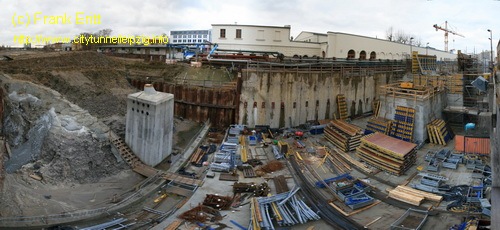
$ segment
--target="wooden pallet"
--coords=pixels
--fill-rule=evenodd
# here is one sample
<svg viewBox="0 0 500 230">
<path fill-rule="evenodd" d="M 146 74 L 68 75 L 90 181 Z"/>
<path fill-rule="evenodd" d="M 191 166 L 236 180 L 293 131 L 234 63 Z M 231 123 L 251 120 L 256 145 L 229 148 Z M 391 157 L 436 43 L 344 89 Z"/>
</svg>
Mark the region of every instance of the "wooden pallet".
<svg viewBox="0 0 500 230">
<path fill-rule="evenodd" d="M 440 119 L 436 119 L 432 121 L 427 125 L 427 129 L 430 142 L 431 143 L 442 145 L 446 145 L 448 141 L 452 139 L 451 132 L 449 132 L 444 121 Z"/>
<path fill-rule="evenodd" d="M 348 118 L 347 107 L 346 99 L 344 95 L 342 94 L 338 94 L 337 97 L 337 109 L 339 113 L 339 118 L 342 120 L 344 120 Z"/>
<path fill-rule="evenodd" d="M 380 106 L 381 104 L 379 100 L 374 100 L 372 103 L 373 116 L 375 117 L 379 117 Z"/>
</svg>

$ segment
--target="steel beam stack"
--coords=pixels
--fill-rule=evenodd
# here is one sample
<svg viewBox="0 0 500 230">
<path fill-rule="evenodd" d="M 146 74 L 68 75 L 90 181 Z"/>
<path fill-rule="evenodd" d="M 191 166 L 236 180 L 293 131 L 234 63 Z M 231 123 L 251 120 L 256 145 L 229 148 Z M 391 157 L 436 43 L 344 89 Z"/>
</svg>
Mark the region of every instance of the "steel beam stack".
<svg viewBox="0 0 500 230">
<path fill-rule="evenodd" d="M 356 126 L 341 120 L 333 120 L 325 129 L 325 135 L 326 139 L 330 141 L 334 145 L 340 149 L 345 152 L 353 151 L 359 146 L 362 135 L 362 129 Z"/>
<path fill-rule="evenodd" d="M 395 175 L 401 175 L 415 163 L 416 159 L 416 144 L 411 143 L 394 138 L 377 132 L 373 134 L 368 135 L 361 139 L 361 144 L 357 149 L 357 155 L 368 164 L 379 169 Z"/>
</svg>

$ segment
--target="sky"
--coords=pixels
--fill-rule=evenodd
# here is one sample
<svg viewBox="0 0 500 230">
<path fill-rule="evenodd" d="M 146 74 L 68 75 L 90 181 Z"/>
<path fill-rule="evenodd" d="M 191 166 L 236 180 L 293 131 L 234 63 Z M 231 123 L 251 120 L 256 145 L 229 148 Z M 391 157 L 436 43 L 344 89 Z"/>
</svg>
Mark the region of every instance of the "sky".
<svg viewBox="0 0 500 230">
<path fill-rule="evenodd" d="M 412 36 L 425 47 L 428 42 L 429 46 L 444 51 L 444 31 L 433 29 L 434 24 L 444 27 L 447 20 L 449 29 L 464 36 L 449 35 L 449 49 L 459 50 L 469 53 L 478 53 L 484 50 L 490 51 L 489 28 L 492 32 L 494 51 L 500 38 L 499 0 L 346 0 L 289 0 L 285 1 L 261 0 L 238 0 L 234 1 L 212 0 L 208 1 L 194 0 L 187 1 L 175 0 L 40 0 L 0 0 L 0 45 L 20 46 L 13 41 L 21 36 L 68 37 L 72 38 L 82 32 L 96 32 L 102 29 L 112 29 L 112 35 L 139 35 L 150 36 L 168 34 L 170 30 L 211 29 L 211 24 L 236 24 L 252 25 L 291 26 L 291 36 L 295 37 L 302 31 L 309 31 L 321 33 L 331 32 L 341 32 L 386 39 L 387 30 L 392 27 L 394 32 L 401 31 Z M 79 17 L 90 16 L 100 16 L 100 22 L 76 24 L 77 12 Z M 64 16 L 70 17 L 65 23 L 51 24 L 50 16 Z M 36 24 L 32 23 L 35 16 L 39 18 Z M 30 24 L 26 25 L 26 17 L 30 17 Z M 47 15 L 47 21 L 42 19 Z"/>
</svg>

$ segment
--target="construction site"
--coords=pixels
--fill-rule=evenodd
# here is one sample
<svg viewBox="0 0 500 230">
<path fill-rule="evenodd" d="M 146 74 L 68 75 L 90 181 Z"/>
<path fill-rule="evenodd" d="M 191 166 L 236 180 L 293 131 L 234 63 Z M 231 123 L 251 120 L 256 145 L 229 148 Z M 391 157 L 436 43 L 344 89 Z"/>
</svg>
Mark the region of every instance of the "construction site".
<svg viewBox="0 0 500 230">
<path fill-rule="evenodd" d="M 490 229 L 496 212 L 492 203 L 498 195 L 495 189 L 495 156 L 498 152 L 495 128 L 497 124 L 496 66 L 488 73 L 482 72 L 475 56 L 458 52 L 455 61 L 444 62 L 415 50 L 403 60 L 374 60 L 279 57 L 222 50 L 212 56 L 206 53 L 184 61 L 157 61 L 147 57 L 126 57 L 91 51 L 58 52 L 6 49 L 0 51 L 5 58 L 0 61 L 0 164 L 0 229 L 232 229 L 251 230 L 266 229 Z"/>
</svg>

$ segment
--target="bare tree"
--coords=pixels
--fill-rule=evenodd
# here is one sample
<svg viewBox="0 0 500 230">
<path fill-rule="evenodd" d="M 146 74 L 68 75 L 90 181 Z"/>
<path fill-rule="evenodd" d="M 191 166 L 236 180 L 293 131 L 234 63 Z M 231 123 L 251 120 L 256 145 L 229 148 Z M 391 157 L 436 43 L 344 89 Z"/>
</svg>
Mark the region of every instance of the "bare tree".
<svg viewBox="0 0 500 230">
<path fill-rule="evenodd" d="M 107 28 L 105 29 L 100 30 L 94 34 L 97 37 L 106 36 L 110 36 L 112 32 L 112 29 Z"/>
<path fill-rule="evenodd" d="M 421 38 L 417 37 L 406 32 L 400 29 L 398 29 L 396 33 L 391 25 L 386 31 L 386 36 L 388 40 L 405 44 L 410 44 L 410 43 L 415 46 L 422 46 L 422 43 Z"/>
<path fill-rule="evenodd" d="M 393 28 L 392 26 L 390 27 L 386 30 L 386 37 L 389 41 L 393 41 L 394 36 L 393 32 Z"/>
</svg>

